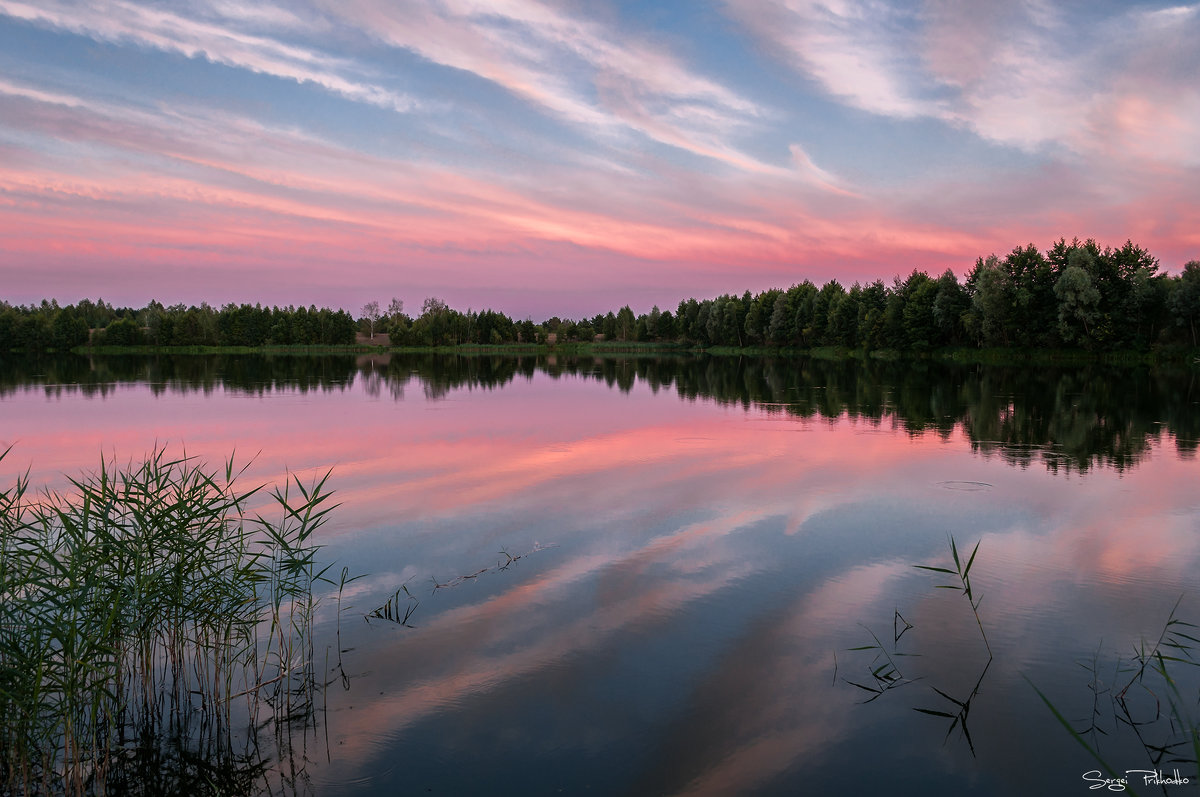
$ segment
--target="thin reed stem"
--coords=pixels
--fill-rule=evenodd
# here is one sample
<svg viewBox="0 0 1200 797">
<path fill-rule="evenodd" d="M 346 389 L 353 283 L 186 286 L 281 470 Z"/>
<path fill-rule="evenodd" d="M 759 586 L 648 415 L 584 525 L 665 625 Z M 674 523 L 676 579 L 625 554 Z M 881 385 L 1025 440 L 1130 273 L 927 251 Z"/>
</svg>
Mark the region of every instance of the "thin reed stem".
<svg viewBox="0 0 1200 797">
<path fill-rule="evenodd" d="M 313 535 L 334 507 L 328 500 L 328 473 L 307 486 L 296 477 L 270 493 L 281 519 L 246 516 L 246 507 L 261 488 L 240 490 L 232 457 L 222 474 L 185 455 L 175 458 L 159 447 L 139 463 L 101 462 L 99 470 L 70 480 L 70 491 L 30 496 L 28 471 L 0 493 L 0 794 L 113 794 L 147 776 L 147 761 L 158 761 L 165 791 L 186 791 L 183 762 L 201 760 L 263 774 L 265 766 L 233 751 L 235 721 L 253 729 L 264 710 L 282 740 L 291 717 L 312 718 L 316 684 L 313 654 L 314 585 L 325 580 Z M 246 698 L 236 715 L 232 704 Z"/>
</svg>

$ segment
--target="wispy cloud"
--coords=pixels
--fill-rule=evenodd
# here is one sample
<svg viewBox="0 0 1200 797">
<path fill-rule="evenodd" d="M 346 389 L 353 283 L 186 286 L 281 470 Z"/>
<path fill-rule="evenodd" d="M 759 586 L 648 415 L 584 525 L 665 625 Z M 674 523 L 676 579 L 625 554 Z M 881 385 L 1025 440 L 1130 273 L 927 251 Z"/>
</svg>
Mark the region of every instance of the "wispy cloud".
<svg viewBox="0 0 1200 797">
<path fill-rule="evenodd" d="M 526 241 L 563 242 L 590 249 L 656 259 L 688 257 L 707 261 L 717 257 L 760 259 L 766 246 L 779 259 L 799 240 L 790 230 L 799 215 L 809 216 L 787 180 L 765 178 L 758 187 L 769 199 L 738 180 L 708 187 L 699 195 L 686 181 L 673 186 L 656 185 L 657 176 L 561 169 L 553 190 L 523 176 L 484 172 L 475 175 L 433 164 L 366 154 L 297 130 L 272 127 L 231 113 L 178 107 L 165 111 L 144 111 L 10 82 L 0 83 L 0 107 L 8 105 L 10 125 L 51 141 L 96 147 L 93 171 L 62 173 L 46 154 L 30 153 L 26 166 L 0 174 L 0 183 L 29 197 L 48 192 L 60 202 L 73 195 L 81 200 L 139 204 L 139 196 L 323 221 L 374 230 L 382 238 L 428 247 L 504 248 Z M 819 182 L 833 179 L 801 155 L 797 162 Z"/>
<path fill-rule="evenodd" d="M 726 3 L 727 12 L 780 58 L 813 79 L 831 95 L 855 107 L 889 118 L 936 118 L 970 130 L 989 141 L 1033 151 L 1065 151 L 1076 155 L 1121 154 L 1147 160 L 1200 163 L 1200 88 L 1195 79 L 1198 60 L 1191 45 L 1200 33 L 1200 5 L 1119 11 L 1106 18 L 1073 16 L 1039 0 L 975 0 L 965 3 L 929 0 L 916 9 L 874 0 L 747 0 Z"/>
<path fill-rule="evenodd" d="M 269 36 L 244 32 L 229 23 L 278 21 L 285 12 L 263 8 L 252 14 L 237 5 L 216 7 L 229 9 L 236 14 L 213 22 L 160 8 L 115 0 L 81 4 L 49 0 L 34 4 L 13 0 L 0 0 L 0 14 L 38 25 L 66 31 L 103 41 L 135 45 L 194 58 L 204 58 L 215 63 L 302 83 L 311 83 L 349 99 L 399 111 L 412 110 L 415 100 L 379 85 L 353 76 L 359 69 L 350 61 Z"/>
<path fill-rule="evenodd" d="M 718 81 L 698 73 L 654 39 L 538 0 L 509 0 L 483 3 L 470 0 L 394 3 L 377 0 L 353 0 L 327 4 L 326 13 L 336 14 L 339 24 L 356 28 L 366 36 L 414 53 L 430 62 L 466 72 L 506 90 L 538 110 L 616 144 L 633 131 L 654 141 L 743 170 L 770 173 L 784 170 L 745 153 L 733 142 L 771 112 Z"/>
<path fill-rule="evenodd" d="M 920 56 L 911 44 L 918 21 L 918 14 L 879 0 L 739 0 L 726 2 L 727 12 L 767 45 L 768 50 L 818 81 L 829 92 L 855 106 L 878 113 L 905 118 L 937 113 L 940 106 L 934 89 L 923 80 Z"/>
<path fill-rule="evenodd" d="M 749 153 L 737 142 L 747 134 L 764 130 L 775 112 L 716 79 L 703 75 L 651 36 L 541 0 L 510 0 L 483 3 L 472 0 L 410 0 L 398 3 L 379 0 L 313 0 L 312 4 L 279 5 L 216 0 L 171 8 L 118 0 L 80 5 L 63 0 L 32 3 L 21 0 L 0 0 L 0 13 L 26 22 L 107 42 L 136 45 L 320 87 L 349 100 L 405 112 L 427 105 L 446 105 L 447 97 L 417 98 L 393 87 L 392 77 L 365 63 L 354 50 L 361 44 L 402 49 L 430 62 L 482 79 L 527 103 L 533 110 L 567 123 L 600 145 L 622 150 L 640 137 L 740 171 L 788 177 L 802 183 L 811 175 L 807 170 L 793 170 L 782 149 L 775 163 Z"/>
<path fill-rule="evenodd" d="M 296 265 L 326 286 L 325 265 L 342 264 L 369 285 L 378 278 L 493 290 L 523 281 L 565 294 L 608 286 L 618 305 L 654 290 L 652 302 L 836 276 L 845 283 L 920 269 L 963 268 L 988 251 L 1076 234 L 1120 242 L 1130 235 L 1171 264 L 1196 257 L 1200 224 L 1195 186 L 1200 180 L 1199 5 L 1109 10 L 1107 18 L 1032 0 L 927 0 L 915 7 L 872 0 L 742 0 L 725 4 L 727 15 L 687 17 L 688 29 L 673 28 L 675 9 L 649 25 L 643 15 L 612 4 L 516 0 L 356 0 L 141 2 L 134 0 L 0 0 L 0 35 L 48 44 L 46 56 L 18 46 L 0 57 L 0 266 L 35 284 L 27 265 L 42 253 L 82 272 L 95 262 L 180 263 Z M 131 67 L 164 69 L 152 82 L 127 73 Z M 107 45 L 79 49 L 77 35 Z M 593 313 L 600 299 L 578 299 Z"/>
</svg>

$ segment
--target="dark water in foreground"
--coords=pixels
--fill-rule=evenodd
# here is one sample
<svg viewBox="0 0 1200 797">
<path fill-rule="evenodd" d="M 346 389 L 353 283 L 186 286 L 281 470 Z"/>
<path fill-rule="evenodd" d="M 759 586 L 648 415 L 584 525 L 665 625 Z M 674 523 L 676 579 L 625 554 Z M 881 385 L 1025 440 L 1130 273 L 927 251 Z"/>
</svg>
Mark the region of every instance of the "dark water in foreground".
<svg viewBox="0 0 1200 797">
<path fill-rule="evenodd" d="M 1197 630 L 1168 620 L 1200 621 L 1200 378 L 1195 371 L 967 367 L 718 359 L 352 358 L 187 357 L 0 362 L 0 447 L 14 446 L 0 468 L 5 483 L 30 466 L 34 485 L 57 487 L 104 456 L 139 458 L 159 443 L 220 463 L 236 447 L 251 484 L 334 470 L 330 482 L 342 504 L 323 531 L 328 557 L 365 576 L 343 592 L 340 647 L 333 635 L 336 604 L 327 599 L 318 630 L 318 658 L 341 656 L 349 688 L 338 679 L 327 691 L 318 732 L 292 760 L 295 791 L 306 794 L 1094 794 L 1096 760 L 1056 720 L 1035 686 L 1124 778 L 1125 770 L 1177 770 L 1190 784 L 1146 787 L 1141 773 L 1128 776 L 1140 793 L 1194 794 L 1200 787 L 1186 731 L 1200 722 L 1197 668 L 1164 657 L 1168 681 L 1137 659 L 1168 632 L 1159 652 L 1184 660 Z M 406 585 L 408 625 L 363 617 Z M 957 576 L 913 567 L 953 568 L 952 537 L 963 565 L 979 542 L 969 574 L 974 611 Z"/>
</svg>

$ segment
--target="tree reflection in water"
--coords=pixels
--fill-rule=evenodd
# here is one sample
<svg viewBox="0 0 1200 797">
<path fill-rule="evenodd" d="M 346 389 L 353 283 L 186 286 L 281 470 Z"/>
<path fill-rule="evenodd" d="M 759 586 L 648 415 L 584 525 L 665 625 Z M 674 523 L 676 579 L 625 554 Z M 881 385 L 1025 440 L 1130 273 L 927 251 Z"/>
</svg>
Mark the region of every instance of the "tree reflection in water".
<svg viewBox="0 0 1200 797">
<path fill-rule="evenodd" d="M 402 400 L 406 386 L 414 382 L 429 400 L 444 399 L 457 390 L 491 389 L 538 375 L 598 380 L 627 393 L 642 384 L 654 391 L 674 390 L 683 401 L 706 400 L 768 414 L 805 419 L 848 419 L 901 429 L 910 435 L 962 433 L 976 452 L 1022 467 L 1039 464 L 1054 473 L 1082 473 L 1101 466 L 1122 471 L 1136 465 L 1164 435 L 1171 437 L 1181 457 L 1194 457 L 1200 442 L 1200 391 L 1194 370 L 1118 366 L 965 365 L 929 360 L 890 362 L 757 357 L 537 356 L 394 354 L 365 357 L 350 355 L 214 355 L 7 357 L 0 361 L 0 395 L 35 385 L 51 395 L 72 392 L 104 396 L 126 383 L 148 383 L 156 393 L 225 390 L 257 396 L 277 390 L 341 391 L 359 382 L 372 394 Z"/>
</svg>

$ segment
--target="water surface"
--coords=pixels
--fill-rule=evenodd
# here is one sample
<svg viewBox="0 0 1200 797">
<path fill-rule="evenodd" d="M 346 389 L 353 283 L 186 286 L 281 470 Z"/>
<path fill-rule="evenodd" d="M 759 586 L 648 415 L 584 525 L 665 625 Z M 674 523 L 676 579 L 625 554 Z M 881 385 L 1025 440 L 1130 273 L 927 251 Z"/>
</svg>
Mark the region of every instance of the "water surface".
<svg viewBox="0 0 1200 797">
<path fill-rule="evenodd" d="M 718 359 L 214 357 L 17 360 L 5 362 L 0 377 L 0 446 L 14 446 L 0 468 L 6 482 L 29 466 L 33 484 L 53 488 L 104 457 L 139 458 L 157 444 L 219 463 L 236 450 L 250 484 L 326 472 L 342 504 L 322 532 L 328 557 L 364 575 L 343 593 L 340 648 L 332 637 L 336 603 L 326 600 L 319 643 L 349 679 L 328 689 L 320 737 L 306 746 L 296 791 L 314 794 L 928 794 L 1093 793 L 1083 775 L 1099 765 L 1057 721 L 1033 688 L 1043 691 L 1117 770 L 1178 768 L 1196 784 L 1196 766 L 1155 757 L 1154 747 L 1179 742 L 1163 683 L 1144 678 L 1125 692 L 1136 645 L 1152 648 L 1179 601 L 1178 616 L 1199 623 L 1200 494 L 1197 490 L 1200 389 L 1195 372 Z M 917 569 L 922 564 L 953 569 L 951 537 L 964 555 L 980 543 L 970 574 L 978 616 L 948 575 Z M 363 618 L 403 585 L 413 594 L 408 625 Z M 1171 665 L 1185 719 L 1195 716 L 1198 679 L 1183 665 Z M 885 650 L 899 676 L 876 696 L 890 670 L 874 644 Z"/>
</svg>

